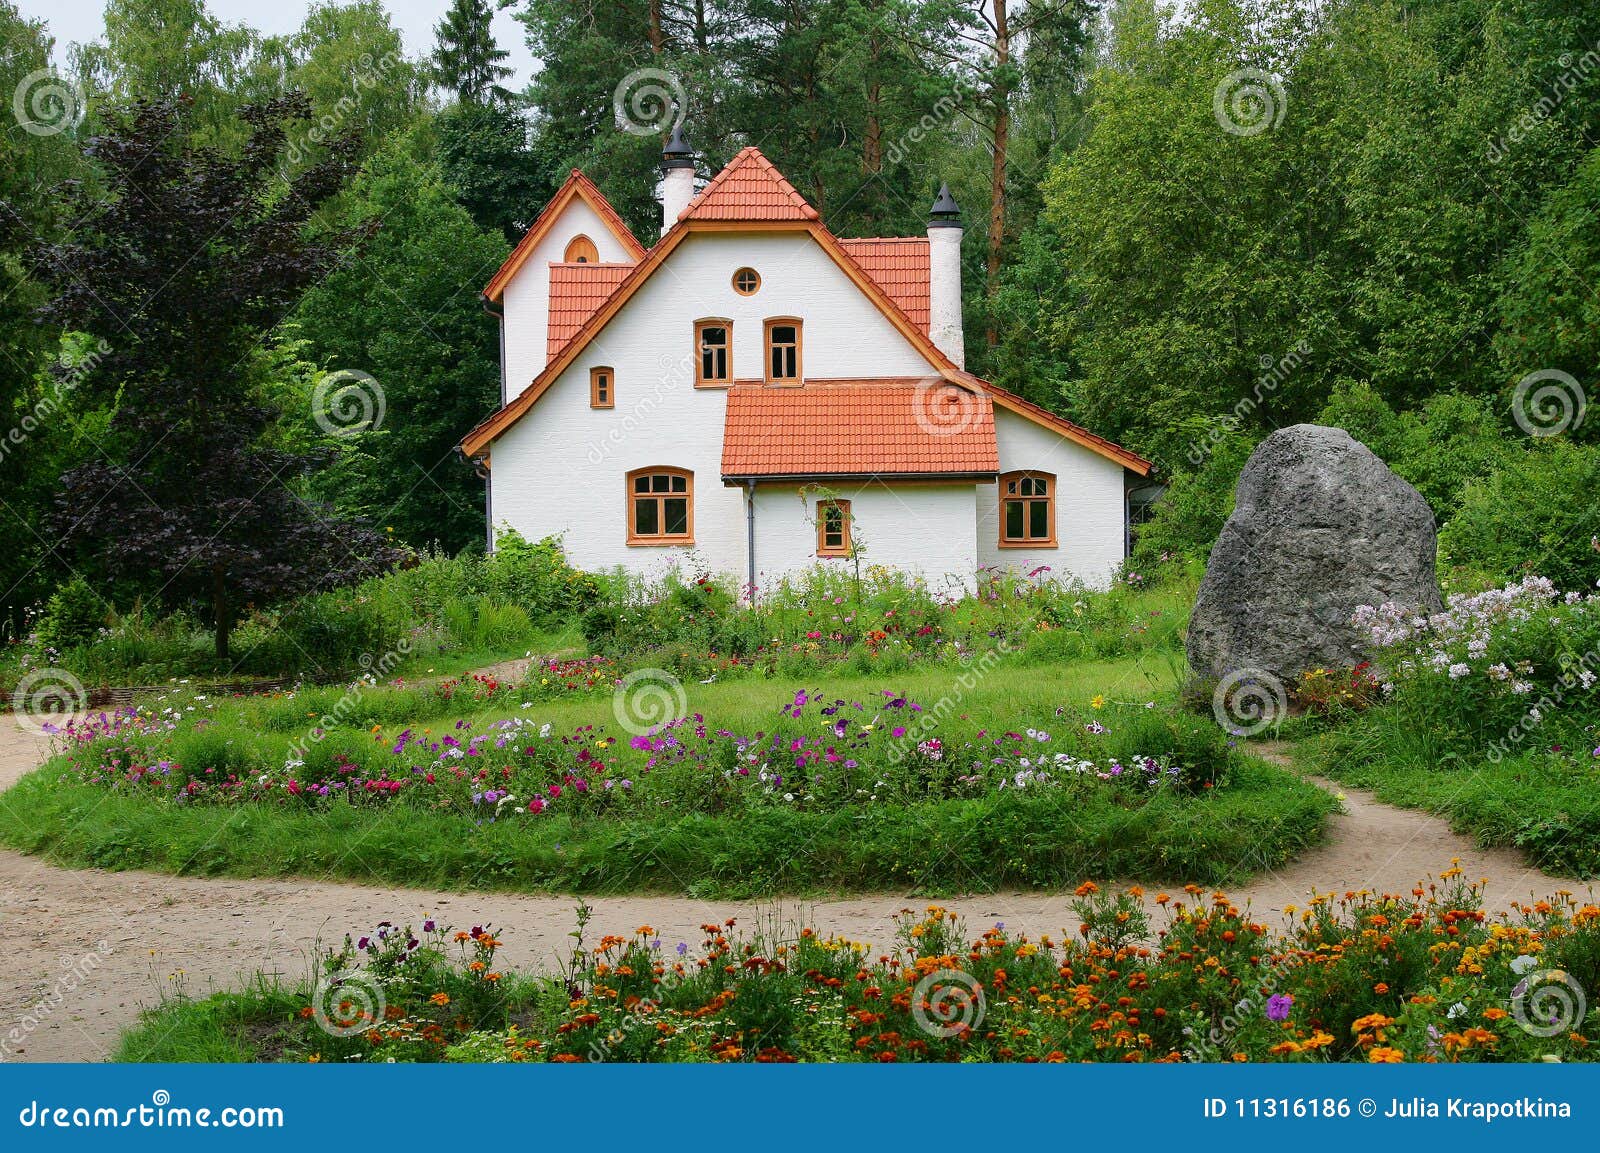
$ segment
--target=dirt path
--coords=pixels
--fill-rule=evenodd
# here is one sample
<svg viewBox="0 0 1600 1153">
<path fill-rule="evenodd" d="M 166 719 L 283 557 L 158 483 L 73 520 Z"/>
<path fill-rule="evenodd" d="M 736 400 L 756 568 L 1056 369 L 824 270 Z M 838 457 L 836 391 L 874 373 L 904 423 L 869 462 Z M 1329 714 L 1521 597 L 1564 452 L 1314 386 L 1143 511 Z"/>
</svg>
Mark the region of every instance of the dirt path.
<svg viewBox="0 0 1600 1153">
<path fill-rule="evenodd" d="M 0 980 L 0 1060 L 98 1061 L 113 1050 L 120 1030 L 166 991 L 180 986 L 194 996 L 230 986 L 259 970 L 298 980 L 317 939 L 336 941 L 385 919 L 417 923 L 430 914 L 458 927 L 487 921 L 504 930 L 505 955 L 511 965 L 548 964 L 568 947 L 574 899 L 499 893 L 451 893 L 305 880 L 244 881 L 58 868 L 9 850 L 0 850 L 0 921 L 7 973 Z M 1282 869 L 1265 873 L 1229 894 L 1275 921 L 1285 904 L 1302 903 L 1313 889 L 1401 891 L 1460 856 L 1469 878 L 1487 877 L 1490 906 L 1564 887 L 1582 893 L 1588 885 L 1542 875 L 1509 853 L 1479 850 L 1435 817 L 1382 805 L 1363 792 L 1345 789 L 1345 814 L 1332 818 L 1326 843 Z M 847 899 L 760 905 L 667 897 L 593 898 L 592 937 L 650 924 L 668 946 L 698 939 L 699 924 L 738 916 L 743 924 L 799 920 L 885 948 L 892 940 L 892 916 L 904 907 L 922 908 L 927 900 L 893 893 Z M 1065 893 L 1005 892 L 943 899 L 975 929 L 1001 920 L 1012 930 L 1059 933 L 1076 928 Z M 48 741 L 4 716 L 0 721 L 0 789 L 7 788 L 48 754 Z M 1281 750 L 1265 749 L 1272 758 L 1282 763 Z"/>
</svg>

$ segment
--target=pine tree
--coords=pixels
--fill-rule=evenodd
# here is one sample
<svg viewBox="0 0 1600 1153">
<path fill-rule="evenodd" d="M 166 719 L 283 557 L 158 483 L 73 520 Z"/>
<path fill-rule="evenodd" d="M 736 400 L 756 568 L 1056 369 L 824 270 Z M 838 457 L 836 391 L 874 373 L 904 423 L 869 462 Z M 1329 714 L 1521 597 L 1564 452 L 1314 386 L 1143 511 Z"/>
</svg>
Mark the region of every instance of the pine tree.
<svg viewBox="0 0 1600 1153">
<path fill-rule="evenodd" d="M 498 48 L 491 29 L 492 10 L 488 0 L 453 0 L 450 10 L 436 28 L 437 46 L 433 55 L 435 79 L 439 86 L 453 91 L 461 103 L 482 105 L 493 99 L 508 100 L 512 94 L 498 83 L 512 73 L 502 62 L 509 57 L 508 51 Z"/>
</svg>

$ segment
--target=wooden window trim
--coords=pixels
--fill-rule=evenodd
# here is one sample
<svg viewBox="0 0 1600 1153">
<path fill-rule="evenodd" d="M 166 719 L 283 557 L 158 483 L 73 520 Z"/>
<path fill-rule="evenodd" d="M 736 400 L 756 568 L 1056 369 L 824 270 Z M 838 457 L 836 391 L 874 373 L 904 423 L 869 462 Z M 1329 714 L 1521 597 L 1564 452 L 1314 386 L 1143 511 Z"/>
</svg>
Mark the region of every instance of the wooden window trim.
<svg viewBox="0 0 1600 1153">
<path fill-rule="evenodd" d="M 763 378 L 766 384 L 783 387 L 796 387 L 804 384 L 803 356 L 803 322 L 798 317 L 771 317 L 764 320 Z M 773 378 L 772 371 L 773 329 L 780 326 L 792 326 L 796 329 L 795 354 L 795 376 L 791 378 Z"/>
<path fill-rule="evenodd" d="M 759 292 L 762 285 L 762 278 L 756 270 L 747 266 L 740 266 L 732 275 L 730 282 L 736 293 L 742 296 L 752 296 Z M 748 273 L 755 277 L 755 285 L 747 291 L 739 287 L 739 279 L 743 273 Z"/>
<path fill-rule="evenodd" d="M 1018 470 L 1000 475 L 997 485 L 998 509 L 998 547 L 1002 549 L 1053 549 L 1058 548 L 1056 512 L 1057 478 L 1055 474 L 1037 470 Z M 1043 502 L 1047 505 L 1048 538 L 1007 538 L 1006 531 L 1007 482 L 1015 480 L 1019 481 L 1025 477 L 1045 479 L 1048 483 L 1047 492 Z M 1027 504 L 1037 501 L 1037 497 L 1016 497 L 1011 499 Z"/>
<path fill-rule="evenodd" d="M 821 500 L 816 503 L 817 556 L 825 558 L 845 558 L 851 555 L 853 541 L 851 505 L 850 500 Z M 837 508 L 842 516 L 842 543 L 837 546 L 829 546 L 826 541 L 827 518 L 826 513 L 829 508 Z"/>
<path fill-rule="evenodd" d="M 693 355 L 696 388 L 723 389 L 731 387 L 733 383 L 733 350 L 732 333 L 733 323 L 730 319 L 709 317 L 695 321 Z M 727 358 L 727 377 L 719 380 L 707 379 L 703 376 L 702 335 L 705 328 L 720 327 L 726 330 L 727 336 L 726 352 Z"/>
<path fill-rule="evenodd" d="M 669 466 L 650 466 L 628 472 L 625 477 L 626 544 L 630 547 L 694 547 L 694 475 L 692 471 Z M 642 535 L 635 532 L 636 523 L 635 506 L 640 497 L 659 499 L 653 494 L 639 494 L 634 491 L 634 483 L 637 477 L 663 475 L 681 477 L 687 480 L 684 495 L 687 501 L 686 524 L 687 533 L 680 535 Z M 658 514 L 658 524 L 664 523 L 664 516 Z"/>
<path fill-rule="evenodd" d="M 596 245 L 587 235 L 580 233 L 572 238 L 565 247 L 563 255 L 563 263 L 598 263 L 598 253 Z"/>
<path fill-rule="evenodd" d="M 591 408 L 600 409 L 611 409 L 615 406 L 616 378 L 614 370 L 609 367 L 601 366 L 590 368 L 590 400 Z M 604 396 L 601 387 L 602 377 L 605 383 Z"/>
</svg>

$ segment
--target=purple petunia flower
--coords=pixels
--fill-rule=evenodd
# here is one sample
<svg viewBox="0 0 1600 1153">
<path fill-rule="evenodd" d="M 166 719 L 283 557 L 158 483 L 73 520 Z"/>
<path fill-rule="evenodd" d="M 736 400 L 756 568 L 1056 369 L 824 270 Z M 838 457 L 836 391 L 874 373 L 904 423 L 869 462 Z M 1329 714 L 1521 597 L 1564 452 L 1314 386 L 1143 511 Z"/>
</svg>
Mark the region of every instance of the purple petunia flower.
<svg viewBox="0 0 1600 1153">
<path fill-rule="evenodd" d="M 1293 1002 L 1292 994 L 1273 994 L 1267 1002 L 1266 1013 L 1268 1019 L 1277 1022 L 1288 1020 Z"/>
</svg>

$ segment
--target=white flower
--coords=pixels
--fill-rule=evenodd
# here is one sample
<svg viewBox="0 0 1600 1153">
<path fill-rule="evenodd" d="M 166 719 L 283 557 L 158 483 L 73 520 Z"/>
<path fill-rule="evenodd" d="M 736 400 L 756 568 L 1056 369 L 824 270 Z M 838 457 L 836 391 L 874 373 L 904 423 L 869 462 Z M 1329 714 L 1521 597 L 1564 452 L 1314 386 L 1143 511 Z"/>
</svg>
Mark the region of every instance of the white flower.
<svg viewBox="0 0 1600 1153">
<path fill-rule="evenodd" d="M 1510 964 L 1511 971 L 1517 975 L 1524 975 L 1535 967 L 1537 963 L 1536 959 L 1531 955 L 1523 954 L 1516 957 Z"/>
<path fill-rule="evenodd" d="M 1467 1006 L 1461 1002 L 1457 1002 L 1450 1007 L 1447 1013 L 1448 1019 L 1455 1019 L 1466 1014 L 1468 1010 Z"/>
</svg>

